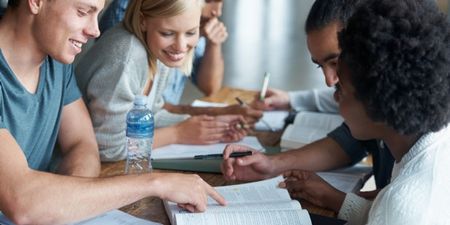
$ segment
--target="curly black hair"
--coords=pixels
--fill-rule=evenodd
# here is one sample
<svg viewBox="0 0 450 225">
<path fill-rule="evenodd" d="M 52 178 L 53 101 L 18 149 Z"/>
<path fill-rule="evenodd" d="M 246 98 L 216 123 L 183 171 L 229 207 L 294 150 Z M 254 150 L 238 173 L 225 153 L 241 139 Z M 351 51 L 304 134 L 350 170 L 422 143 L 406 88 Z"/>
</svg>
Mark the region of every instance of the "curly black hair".
<svg viewBox="0 0 450 225">
<path fill-rule="evenodd" d="M 440 12 L 434 1 L 430 0 L 369 0 L 355 12 L 348 22 L 347 26 L 339 35 L 339 43 L 342 50 L 340 61 L 348 66 L 352 84 L 355 88 L 355 96 L 363 103 L 370 118 L 375 121 L 384 122 L 401 134 L 421 134 L 440 130 L 450 122 L 450 27 L 445 15 Z"/>
</svg>

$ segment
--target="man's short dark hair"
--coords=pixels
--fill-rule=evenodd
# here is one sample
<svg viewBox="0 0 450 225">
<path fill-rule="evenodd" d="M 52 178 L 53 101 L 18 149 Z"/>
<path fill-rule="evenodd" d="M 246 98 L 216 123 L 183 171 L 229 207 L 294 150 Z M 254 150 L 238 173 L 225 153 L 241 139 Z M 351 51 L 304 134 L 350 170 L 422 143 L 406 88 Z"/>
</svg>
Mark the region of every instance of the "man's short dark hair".
<svg viewBox="0 0 450 225">
<path fill-rule="evenodd" d="M 311 8 L 306 21 L 305 26 L 305 31 L 308 35 L 311 31 L 320 30 L 331 23 L 336 22 L 342 23 L 340 24 L 345 25 L 358 6 L 362 0 L 315 0 L 315 1 Z"/>
<path fill-rule="evenodd" d="M 433 0 L 370 0 L 360 7 L 349 20 L 347 26 L 339 35 L 339 42 L 342 50 L 340 61 L 347 65 L 350 72 L 351 83 L 355 88 L 355 95 L 364 105 L 369 116 L 375 121 L 384 122 L 397 131 L 403 134 L 423 134 L 441 129 L 449 123 L 450 119 L 450 25 L 445 15 L 441 13 Z"/>
</svg>

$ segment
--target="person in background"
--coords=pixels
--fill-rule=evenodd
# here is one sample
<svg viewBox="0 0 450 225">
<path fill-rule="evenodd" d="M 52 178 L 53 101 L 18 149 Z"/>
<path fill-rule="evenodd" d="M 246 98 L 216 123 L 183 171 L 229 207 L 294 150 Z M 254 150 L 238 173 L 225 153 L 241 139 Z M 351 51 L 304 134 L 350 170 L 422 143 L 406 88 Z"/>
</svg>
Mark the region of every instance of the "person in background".
<svg viewBox="0 0 450 225">
<path fill-rule="evenodd" d="M 222 14 L 223 0 L 206 0 L 202 12 L 200 24 L 200 37 L 194 53 L 194 66 L 190 78 L 195 85 L 199 88 L 201 92 L 207 96 L 213 95 L 221 89 L 224 73 L 224 63 L 222 51 L 222 45 L 226 40 L 228 36 L 225 24 L 218 19 Z M 173 70 L 175 74 L 170 77 L 169 83 L 164 93 L 164 98 L 167 103 L 167 107 L 175 107 L 179 104 L 188 76 L 186 76 L 178 70 Z"/>
<path fill-rule="evenodd" d="M 450 201 L 450 165 L 448 161 L 450 153 L 450 24 L 432 0 L 405 0 L 401 1 L 381 0 L 369 0 L 358 9 L 350 19 L 347 26 L 339 35 L 339 44 L 342 50 L 338 63 L 338 79 L 335 95 L 339 105 L 339 110 L 354 137 L 361 140 L 381 139 L 395 158 L 391 183 L 381 190 L 373 202 L 362 199 L 352 193 L 346 195 L 343 204 L 334 206 L 340 211 L 338 217 L 347 220 L 349 224 L 447 224 L 450 211 L 447 205 Z M 294 189 L 303 182 L 321 182 L 319 177 L 313 173 L 302 171 L 293 171 L 286 174 L 289 178 L 286 182 L 288 187 Z M 291 179 L 295 185 L 289 185 Z"/>
<path fill-rule="evenodd" d="M 226 201 L 210 186 L 196 175 L 190 175 L 170 173 L 152 173 L 135 176 L 118 176 L 107 178 L 96 178 L 100 172 L 100 163 L 97 145 L 89 116 L 76 84 L 73 69 L 70 64 L 88 40 L 99 36 L 97 18 L 104 5 L 104 0 L 10 0 L 4 16 L 0 21 L 0 123 L 0 211 L 15 224 L 65 224 L 83 220 L 126 205 L 145 197 L 154 196 L 176 202 L 190 211 L 204 211 L 208 194 L 222 205 Z M 63 158 L 56 171 L 50 171 L 51 158 L 56 144 Z"/>
<path fill-rule="evenodd" d="M 324 171 L 353 165 L 359 162 L 370 152 L 373 157 L 373 169 L 377 190 L 372 192 L 359 192 L 360 198 L 374 198 L 378 190 L 386 186 L 389 182 L 394 159 L 384 144 L 379 140 L 358 140 L 353 137 L 347 125 L 343 123 L 324 138 L 300 148 L 269 156 L 255 152 L 252 156 L 248 156 L 237 159 L 228 157 L 231 152 L 248 150 L 248 146 L 230 145 L 224 150 L 224 161 L 222 165 L 222 171 L 226 179 L 233 180 L 258 180 L 273 177 L 281 174 L 286 171 L 295 170 Z M 337 62 L 340 52 L 337 36 L 338 32 L 343 28 L 352 14 L 361 2 L 360 0 L 316 0 L 313 5 L 308 15 L 305 27 L 307 35 L 307 44 L 312 57 L 312 61 L 318 64 L 322 69 L 328 86 L 335 86 L 339 80 L 336 74 Z M 292 197 L 305 199 L 316 204 L 336 211 L 335 205 L 341 204 L 346 194 L 319 182 L 312 182 L 307 185 L 298 186 L 294 189 L 288 188 Z M 326 111 L 337 110 L 337 104 L 332 104 L 332 95 L 328 91 L 324 92 L 320 91 L 311 93 L 303 96 L 298 100 L 293 101 L 299 108 L 316 111 L 322 108 Z M 310 99 L 309 103 L 300 105 L 303 101 Z M 267 94 L 277 94 L 276 90 Z M 270 98 L 265 100 L 267 104 Z M 293 185 L 291 181 L 288 185 Z"/>
<path fill-rule="evenodd" d="M 155 118 L 155 127 L 154 148 L 174 143 L 187 144 L 210 144 L 220 142 L 232 142 L 242 139 L 246 133 L 246 129 L 239 129 L 235 126 L 246 122 L 241 115 L 221 115 L 217 116 L 180 114 L 172 113 L 164 109 L 164 101 L 162 93 L 166 86 L 173 69 L 178 68 L 188 75 L 192 68 L 192 60 L 194 48 L 199 36 L 200 18 L 202 6 L 201 0 L 139 0 L 130 2 L 123 23 L 107 31 L 94 45 L 79 62 L 76 69 L 77 79 L 92 118 L 102 161 L 114 161 L 124 159 L 126 155 L 125 144 L 126 113 L 132 107 L 134 96 L 140 94 L 148 96 L 147 104 L 154 114 Z M 194 3 L 199 10 L 192 6 Z"/>
</svg>

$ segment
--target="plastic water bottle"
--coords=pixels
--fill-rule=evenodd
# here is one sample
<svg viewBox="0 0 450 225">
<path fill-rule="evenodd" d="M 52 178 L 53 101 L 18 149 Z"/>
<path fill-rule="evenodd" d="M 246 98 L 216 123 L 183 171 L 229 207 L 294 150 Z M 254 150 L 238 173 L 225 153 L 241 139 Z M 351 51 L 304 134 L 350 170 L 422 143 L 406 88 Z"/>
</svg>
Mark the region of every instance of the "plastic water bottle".
<svg viewBox="0 0 450 225">
<path fill-rule="evenodd" d="M 146 106 L 146 96 L 140 95 L 136 95 L 133 108 L 128 112 L 127 116 L 126 141 L 127 159 L 125 171 L 126 174 L 136 174 L 150 172 L 152 171 L 151 160 L 151 151 L 153 142 L 154 130 L 154 120 L 152 112 Z"/>
</svg>

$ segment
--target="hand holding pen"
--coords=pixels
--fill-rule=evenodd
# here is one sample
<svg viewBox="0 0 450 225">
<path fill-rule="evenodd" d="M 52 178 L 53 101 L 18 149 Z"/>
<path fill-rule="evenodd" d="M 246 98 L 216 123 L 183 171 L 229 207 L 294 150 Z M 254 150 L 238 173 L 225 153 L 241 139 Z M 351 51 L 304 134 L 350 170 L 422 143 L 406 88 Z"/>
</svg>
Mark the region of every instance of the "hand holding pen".
<svg viewBox="0 0 450 225">
<path fill-rule="evenodd" d="M 221 170 L 226 180 L 239 180 L 246 181 L 259 180 L 275 176 L 278 171 L 274 171 L 273 163 L 270 158 L 262 153 L 251 148 L 247 146 L 234 144 L 229 144 L 231 145 L 227 145 L 223 153 L 223 161 L 221 165 Z M 253 154 L 235 158 L 230 155 L 240 152 L 246 152 L 250 150 Z"/>
<path fill-rule="evenodd" d="M 253 101 L 250 105 L 255 109 L 267 111 L 276 110 L 288 110 L 291 108 L 290 103 L 290 98 L 288 92 L 281 90 L 273 88 L 268 88 L 265 97 L 263 101 L 260 100 L 260 93 L 256 94 Z"/>
</svg>

